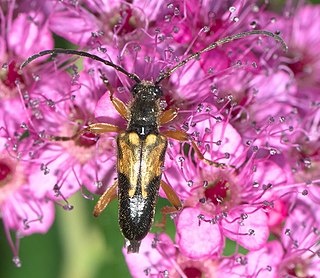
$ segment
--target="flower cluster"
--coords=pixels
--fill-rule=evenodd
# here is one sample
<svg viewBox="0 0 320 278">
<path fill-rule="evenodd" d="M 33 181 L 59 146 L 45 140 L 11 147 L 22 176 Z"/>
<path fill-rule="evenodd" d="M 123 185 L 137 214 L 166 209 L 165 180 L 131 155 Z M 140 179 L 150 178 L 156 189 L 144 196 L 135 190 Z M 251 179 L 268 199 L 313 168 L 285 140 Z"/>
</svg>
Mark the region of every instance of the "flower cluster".
<svg viewBox="0 0 320 278">
<path fill-rule="evenodd" d="M 19 266 L 18 248 L 20 237 L 34 233 L 45 233 L 50 227 L 54 218 L 54 203 L 66 210 L 73 209 L 67 198 L 79 190 L 86 199 L 93 199 L 93 194 L 101 194 L 116 180 L 116 132 L 99 135 L 87 132 L 76 138 L 72 136 L 92 123 L 110 123 L 126 130 L 126 122 L 118 113 L 110 101 L 110 90 L 125 103 L 130 103 L 133 81 L 113 68 L 89 59 L 78 60 L 69 55 L 58 55 L 45 63 L 45 57 L 38 58 L 20 71 L 19 66 L 29 56 L 42 50 L 53 48 L 55 34 L 89 52 L 114 63 L 145 80 L 153 82 L 162 74 L 190 55 L 227 36 L 250 30 L 266 30 L 280 35 L 288 45 L 288 52 L 282 52 L 281 45 L 272 38 L 260 35 L 248 36 L 203 53 L 172 73 L 160 83 L 164 94 L 160 104 L 162 109 L 179 109 L 179 114 L 173 121 L 163 126 L 161 130 L 182 130 L 190 135 L 190 142 L 181 142 L 170 139 L 161 178 L 174 189 L 183 204 L 182 210 L 169 214 L 177 229 L 173 240 L 163 231 L 157 234 L 150 233 L 143 239 L 139 254 L 124 254 L 132 277 L 317 277 L 320 272 L 320 206 L 319 192 L 320 178 L 320 52 L 319 21 L 320 7 L 301 4 L 295 7 L 291 2 L 276 13 L 269 5 L 258 6 L 258 1 L 249 0 L 217 1 L 210 0 L 94 1 L 31 1 L 22 0 L 1 2 L 0 9 L 0 115 L 0 213 L 8 239 L 14 254 L 14 262 Z M 195 142 L 206 159 L 228 165 L 223 169 L 209 165 L 194 152 L 191 141 Z M 108 90 L 100 78 L 102 73 L 108 80 Z M 60 136 L 71 140 L 52 140 Z M 15 232 L 16 241 L 12 239 L 11 230 Z M 166 197 L 161 189 L 159 195 Z"/>
</svg>

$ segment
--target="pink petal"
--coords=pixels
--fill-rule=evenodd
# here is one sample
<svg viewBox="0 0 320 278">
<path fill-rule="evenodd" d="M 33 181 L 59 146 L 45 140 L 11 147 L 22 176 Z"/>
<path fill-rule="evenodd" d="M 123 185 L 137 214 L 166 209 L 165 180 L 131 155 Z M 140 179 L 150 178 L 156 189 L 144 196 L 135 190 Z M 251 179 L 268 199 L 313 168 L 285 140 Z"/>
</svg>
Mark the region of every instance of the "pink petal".
<svg viewBox="0 0 320 278">
<path fill-rule="evenodd" d="M 73 172 L 71 166 L 75 169 L 78 165 L 71 165 L 72 162 L 70 156 L 67 152 L 60 152 L 60 156 L 54 158 L 48 166 L 49 173 L 45 174 L 44 171 L 40 171 L 40 164 L 38 166 L 39 168 L 35 168 L 34 170 L 30 175 L 30 183 L 33 191 L 35 192 L 36 196 L 41 197 L 47 194 L 54 200 L 59 200 L 62 198 L 58 196 L 57 197 L 54 191 L 54 185 L 62 186 L 59 190 L 64 198 L 67 198 L 77 191 L 79 190 L 80 186 Z M 53 146 L 50 151 L 49 149 L 42 153 L 43 157 L 54 157 L 56 153 Z M 45 158 L 42 159 L 45 161 Z"/>
<path fill-rule="evenodd" d="M 283 249 L 281 245 L 278 241 L 273 241 L 267 243 L 261 250 L 249 252 L 247 256 L 238 255 L 235 262 L 232 260 L 224 260 L 221 265 L 217 273 L 217 277 L 226 278 L 254 277 L 259 278 L 276 278 L 280 277 L 278 271 L 278 266 L 282 259 L 283 255 Z"/>
<path fill-rule="evenodd" d="M 126 121 L 123 119 L 115 108 L 110 100 L 110 96 L 108 90 L 99 100 L 96 106 L 95 111 L 95 116 L 98 120 L 100 122 L 110 123 L 111 124 L 122 127 L 124 130 L 126 125 Z"/>
<path fill-rule="evenodd" d="M 210 144 L 210 151 L 204 156 L 209 159 L 214 159 L 222 157 L 223 159 L 219 159 L 218 162 L 229 164 L 240 164 L 244 161 L 245 157 L 243 156 L 244 148 L 240 134 L 238 132 L 232 125 L 225 121 L 218 122 L 207 114 L 200 114 L 193 117 L 192 120 L 197 125 L 193 128 L 189 128 L 188 133 L 192 134 L 194 132 L 200 132 L 200 140 L 206 142 L 213 142 Z M 214 108 L 210 105 L 207 107 L 212 107 L 211 114 L 217 116 Z M 228 153 L 229 157 L 227 160 L 223 158 L 226 153 Z M 218 140 L 222 143 L 217 144 Z M 207 105 L 204 102 L 205 108 Z"/>
<path fill-rule="evenodd" d="M 16 54 L 25 59 L 35 53 L 40 51 L 40 50 L 53 48 L 53 39 L 51 34 L 45 25 L 41 27 L 41 24 L 37 25 L 29 19 L 33 17 L 33 14 L 20 13 L 14 21 L 12 27 L 10 31 L 10 36 L 8 36 L 8 43 L 10 48 L 13 49 Z M 35 20 L 40 22 L 42 20 L 36 17 Z M 39 17 L 39 14 L 36 15 Z"/>
<path fill-rule="evenodd" d="M 257 273 L 259 270 L 259 275 L 256 277 L 267 278 L 278 278 L 278 266 L 282 259 L 284 254 L 284 252 L 280 242 L 276 241 L 271 241 L 266 244 L 266 246 L 259 250 L 248 253 L 247 257 L 248 261 L 248 272 L 252 274 Z"/>
<path fill-rule="evenodd" d="M 18 192 L 14 193 L 11 197 L 6 200 L 1 209 L 2 215 L 3 220 L 10 229 L 14 230 L 19 232 L 19 235 L 24 236 L 30 235 L 34 233 L 46 233 L 49 229 L 53 223 L 55 214 L 53 202 L 42 199 L 37 199 L 30 197 L 26 197 L 26 193 L 23 192 L 25 188 L 21 188 Z"/>
<path fill-rule="evenodd" d="M 51 15 L 50 20 L 50 27 L 52 31 L 74 43 L 74 44 L 85 45 L 92 36 L 92 32 L 96 32 L 100 29 L 96 21 L 95 17 L 84 9 L 80 7 L 77 9 L 64 9 L 59 7 L 60 9 L 56 11 Z"/>
<path fill-rule="evenodd" d="M 126 248 L 123 248 L 123 253 L 132 277 L 137 278 L 148 276 L 152 277 L 154 274 L 156 278 L 160 273 L 171 269 L 172 265 L 171 261 L 175 260 L 175 256 L 176 250 L 170 238 L 165 234 L 160 234 L 159 236 L 149 233 L 142 241 L 140 248 L 139 253 L 134 253 L 128 254 Z"/>
<path fill-rule="evenodd" d="M 235 241 L 239 244 L 245 248 L 249 250 L 257 250 L 264 246 L 267 241 L 269 236 L 268 221 L 267 215 L 262 210 L 255 207 L 246 207 L 237 207 L 227 215 L 229 216 L 221 222 L 224 230 L 224 234 L 229 238 Z"/>
<path fill-rule="evenodd" d="M 102 194 L 105 190 L 107 188 L 113 185 L 114 181 L 117 176 L 116 167 L 116 153 L 114 153 L 112 157 L 110 153 L 107 154 L 108 158 L 101 156 L 98 161 L 92 161 L 88 162 L 84 168 L 80 171 L 78 171 L 81 182 L 91 193 L 98 194 Z M 97 187 L 96 181 L 103 181 L 101 189 L 98 185 Z M 104 160 L 106 161 L 101 161 Z"/>
<path fill-rule="evenodd" d="M 180 248 L 181 253 L 190 258 L 195 259 L 200 259 L 208 257 L 220 252 L 223 247 L 223 242 L 220 229 L 218 225 L 216 225 L 199 220 L 199 215 L 203 215 L 207 219 L 211 219 L 210 217 L 198 209 L 196 208 L 185 208 L 180 214 L 177 221 L 177 228 L 176 241 Z"/>
<path fill-rule="evenodd" d="M 290 176 L 291 174 L 290 172 L 288 173 L 282 168 L 275 163 L 271 161 L 263 161 L 265 162 L 261 162 L 257 163 L 256 171 L 254 171 L 252 175 L 253 177 L 253 181 L 257 182 L 260 186 L 269 184 L 271 184 L 275 186 L 287 183 L 287 176 Z"/>
</svg>

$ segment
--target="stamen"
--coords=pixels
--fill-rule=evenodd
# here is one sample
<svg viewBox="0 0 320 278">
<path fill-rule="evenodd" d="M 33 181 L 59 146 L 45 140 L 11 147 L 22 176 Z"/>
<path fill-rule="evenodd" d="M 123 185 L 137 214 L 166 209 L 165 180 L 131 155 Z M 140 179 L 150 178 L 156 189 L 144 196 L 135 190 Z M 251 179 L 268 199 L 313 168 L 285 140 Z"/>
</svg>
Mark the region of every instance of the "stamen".
<svg viewBox="0 0 320 278">
<path fill-rule="evenodd" d="M 60 188 L 58 184 L 55 184 L 53 188 L 54 193 L 56 197 L 61 197 L 62 199 L 66 204 L 61 204 L 60 202 L 56 201 L 56 202 L 59 206 L 63 207 L 64 210 L 70 211 L 74 208 L 73 205 L 70 204 L 64 196 L 60 190 L 62 186 L 61 184 Z"/>
<path fill-rule="evenodd" d="M 75 177 L 80 188 L 81 192 L 82 195 L 85 199 L 93 201 L 94 199 L 93 195 L 88 193 L 87 195 L 84 191 L 85 190 L 83 185 L 81 184 L 76 172 L 74 168 L 75 167 L 72 167 L 72 171 Z"/>
<path fill-rule="evenodd" d="M 16 267 L 21 267 L 21 261 L 18 254 L 19 252 L 19 246 L 20 238 L 16 236 L 16 241 L 14 245 L 9 228 L 3 220 L 4 229 L 6 237 L 13 254 L 13 258 L 12 260 Z"/>
</svg>

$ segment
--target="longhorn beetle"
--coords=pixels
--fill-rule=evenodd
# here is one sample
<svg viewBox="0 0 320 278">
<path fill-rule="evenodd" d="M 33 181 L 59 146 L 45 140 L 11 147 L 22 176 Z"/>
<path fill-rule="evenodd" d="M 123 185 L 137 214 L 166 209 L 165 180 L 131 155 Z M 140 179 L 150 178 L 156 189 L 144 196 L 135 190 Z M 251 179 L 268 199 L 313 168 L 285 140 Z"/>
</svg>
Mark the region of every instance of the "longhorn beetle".
<svg viewBox="0 0 320 278">
<path fill-rule="evenodd" d="M 281 43 L 282 47 L 287 50 L 285 42 L 276 34 L 262 30 L 253 30 L 229 36 L 212 43 L 207 47 L 189 56 L 170 69 L 159 74 L 155 82 L 141 80 L 136 74 L 127 72 L 124 68 L 90 53 L 74 50 L 62 49 L 44 50 L 30 57 L 21 65 L 20 70 L 34 60 L 44 55 L 60 53 L 87 57 L 98 61 L 124 74 L 135 82 L 131 89 L 132 97 L 131 103 L 127 105 L 113 95 L 106 78 L 99 69 L 101 79 L 110 91 L 110 100 L 119 114 L 128 122 L 126 130 L 122 130 L 117 126 L 107 123 L 97 123 L 91 124 L 70 137 L 56 136 L 49 136 L 49 140 L 60 141 L 73 140 L 85 133 L 89 132 L 97 135 L 109 132 L 119 133 L 116 139 L 117 145 L 117 169 L 118 177 L 114 184 L 105 191 L 98 201 L 94 209 L 94 216 L 99 216 L 113 198 L 119 197 L 119 225 L 126 242 L 128 252 L 138 252 L 141 241 L 148 233 L 152 225 L 159 188 L 161 186 L 170 202 L 178 210 L 182 209 L 182 205 L 173 188 L 161 179 L 164 160 L 168 142 L 167 137 L 183 142 L 190 142 L 195 152 L 199 158 L 208 164 L 216 167 L 225 168 L 225 164 L 215 162 L 205 158 L 194 141 L 190 140 L 188 134 L 181 130 L 170 130 L 160 133 L 159 128 L 160 126 L 173 120 L 177 115 L 177 109 L 160 110 L 160 99 L 163 95 L 160 85 L 161 81 L 170 77 L 172 73 L 190 61 L 199 57 L 202 53 L 207 52 L 219 46 L 250 35 L 261 35 L 268 36 Z"/>
</svg>

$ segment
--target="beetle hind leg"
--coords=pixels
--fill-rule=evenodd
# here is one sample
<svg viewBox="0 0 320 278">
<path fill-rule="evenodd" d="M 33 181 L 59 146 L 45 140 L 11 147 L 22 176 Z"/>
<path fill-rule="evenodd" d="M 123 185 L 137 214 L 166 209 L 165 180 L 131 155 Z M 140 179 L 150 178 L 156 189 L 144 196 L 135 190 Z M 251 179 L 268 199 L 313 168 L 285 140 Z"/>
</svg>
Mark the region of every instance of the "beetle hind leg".
<svg viewBox="0 0 320 278">
<path fill-rule="evenodd" d="M 117 197 L 117 192 L 116 190 L 118 186 L 118 182 L 116 180 L 115 182 L 111 187 L 107 189 L 99 199 L 95 207 L 94 208 L 93 215 L 96 217 L 98 217 L 103 211 L 111 201 Z"/>
<path fill-rule="evenodd" d="M 179 198 L 173 188 L 168 184 L 162 180 L 161 179 L 161 184 L 160 182 L 161 187 L 164 191 L 169 201 L 177 211 L 181 209 L 182 207 L 182 205 Z"/>
<path fill-rule="evenodd" d="M 168 199 L 172 206 L 166 206 L 161 209 L 162 218 L 161 222 L 156 224 L 157 227 L 163 229 L 165 228 L 166 222 L 166 216 L 169 214 L 177 213 L 178 212 L 182 209 L 182 205 L 180 200 L 173 188 L 168 184 L 162 180 L 161 179 L 161 184 L 160 182 L 161 187 L 164 191 Z"/>
</svg>

